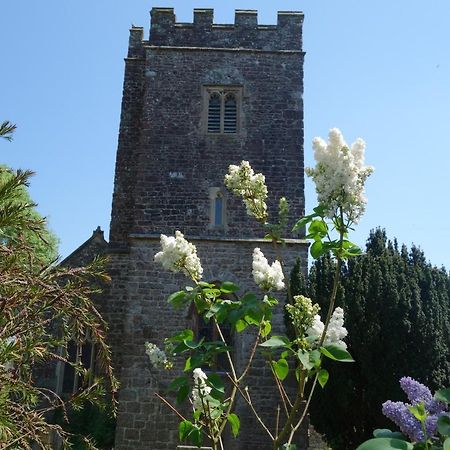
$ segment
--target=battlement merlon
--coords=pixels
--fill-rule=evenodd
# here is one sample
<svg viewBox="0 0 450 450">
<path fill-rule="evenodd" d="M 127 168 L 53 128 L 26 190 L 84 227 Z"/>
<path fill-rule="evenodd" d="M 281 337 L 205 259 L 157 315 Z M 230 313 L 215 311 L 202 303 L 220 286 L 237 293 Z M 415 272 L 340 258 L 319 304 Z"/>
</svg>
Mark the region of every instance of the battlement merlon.
<svg viewBox="0 0 450 450">
<path fill-rule="evenodd" d="M 144 31 L 143 27 L 137 27 L 133 25 L 130 30 L 128 53 L 128 58 L 134 58 L 143 56 L 143 45 Z"/>
<path fill-rule="evenodd" d="M 233 48 L 256 49 L 273 51 L 282 50 L 302 50 L 302 26 L 304 16 L 302 12 L 292 11 L 278 11 L 277 25 L 258 25 L 257 10 L 235 10 L 235 24 L 214 24 L 214 10 L 207 8 L 194 9 L 194 19 L 192 23 L 182 23 L 176 22 L 176 17 L 173 8 L 166 8 L 154 7 L 151 11 L 151 24 L 149 40 L 141 42 L 141 46 L 147 44 L 153 46 L 227 48 Z M 137 27 L 133 27 L 131 31 L 137 36 Z M 133 46 L 138 43 L 133 41 Z"/>
</svg>

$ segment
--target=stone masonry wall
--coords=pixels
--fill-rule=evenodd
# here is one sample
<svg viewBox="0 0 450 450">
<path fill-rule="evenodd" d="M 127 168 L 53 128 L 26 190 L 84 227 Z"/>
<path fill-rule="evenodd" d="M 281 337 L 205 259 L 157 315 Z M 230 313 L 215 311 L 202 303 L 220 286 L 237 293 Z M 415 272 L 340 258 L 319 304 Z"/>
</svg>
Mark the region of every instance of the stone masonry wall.
<svg viewBox="0 0 450 450">
<path fill-rule="evenodd" d="M 190 282 L 182 275 L 164 271 L 153 262 L 154 255 L 159 249 L 159 239 L 142 236 L 132 238 L 129 258 L 130 268 L 127 282 L 128 296 L 128 306 L 124 312 L 124 327 L 122 336 L 123 350 L 119 411 L 115 449 L 142 449 L 171 450 L 175 448 L 178 419 L 170 410 L 155 397 L 154 392 L 163 389 L 176 374 L 150 368 L 144 349 L 145 340 L 162 345 L 164 338 L 182 329 L 193 326 L 187 311 L 174 311 L 165 301 L 169 295 Z M 272 261 L 274 257 L 268 243 L 258 240 L 240 243 L 219 241 L 202 241 L 193 239 L 205 270 L 204 280 L 222 279 L 239 283 L 242 292 L 250 291 L 259 292 L 251 277 L 252 251 L 258 245 Z M 257 359 L 247 379 L 248 385 L 252 386 L 251 394 L 257 408 L 270 423 L 274 416 L 277 403 L 273 401 L 275 394 L 268 370 L 261 359 Z M 240 400 L 238 409 L 243 431 L 241 440 L 232 440 L 226 445 L 227 450 L 270 450 L 270 444 L 262 429 L 253 419 L 246 405 Z M 235 335 L 234 361 L 241 367 L 248 349 L 249 334 Z M 291 268 L 297 256 L 306 261 L 306 247 L 299 243 L 287 246 L 286 259 Z M 283 311 L 280 305 L 273 319 L 279 330 L 283 324 Z M 281 304 L 285 301 L 285 291 L 278 296 Z"/>
</svg>

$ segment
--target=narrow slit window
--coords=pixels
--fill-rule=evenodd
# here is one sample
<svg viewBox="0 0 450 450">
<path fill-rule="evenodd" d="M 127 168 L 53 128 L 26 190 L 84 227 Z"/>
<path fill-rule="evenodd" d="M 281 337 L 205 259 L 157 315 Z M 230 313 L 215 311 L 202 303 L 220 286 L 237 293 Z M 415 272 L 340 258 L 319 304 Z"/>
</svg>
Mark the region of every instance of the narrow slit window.
<svg viewBox="0 0 450 450">
<path fill-rule="evenodd" d="M 223 197 L 221 193 L 219 191 L 216 196 L 214 200 L 214 225 L 217 226 L 222 226 L 223 224 Z"/>
</svg>

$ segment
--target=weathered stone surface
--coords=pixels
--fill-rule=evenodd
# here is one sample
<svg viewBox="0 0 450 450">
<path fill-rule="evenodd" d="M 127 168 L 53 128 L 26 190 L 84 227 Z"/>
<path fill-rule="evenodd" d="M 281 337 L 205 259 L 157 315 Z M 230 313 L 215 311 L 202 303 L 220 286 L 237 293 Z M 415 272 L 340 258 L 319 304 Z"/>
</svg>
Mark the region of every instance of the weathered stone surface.
<svg viewBox="0 0 450 450">
<path fill-rule="evenodd" d="M 150 371 L 143 347 L 146 339 L 161 345 L 164 338 L 175 331 L 192 325 L 188 314 L 175 313 L 165 301 L 168 295 L 187 283 L 182 275 L 165 272 L 152 261 L 158 249 L 160 233 L 171 234 L 179 228 L 196 246 L 205 271 L 204 280 L 228 280 L 238 282 L 243 291 L 257 289 L 250 276 L 253 247 L 260 247 L 269 259 L 274 259 L 271 247 L 260 239 L 265 231 L 247 215 L 240 199 L 226 194 L 226 227 L 210 227 L 210 188 L 223 186 L 223 177 L 229 165 L 248 159 L 256 171 L 265 173 L 270 194 L 269 207 L 271 218 L 276 217 L 278 199 L 284 194 L 291 204 L 291 222 L 304 212 L 303 145 L 303 53 L 301 49 L 301 27 L 303 15 L 296 13 L 280 13 L 277 26 L 257 26 L 256 13 L 251 11 L 237 12 L 235 25 L 213 25 L 212 10 L 195 10 L 193 24 L 176 24 L 172 9 L 153 8 L 150 40 L 143 40 L 143 29 L 134 27 L 130 33 L 129 50 L 126 64 L 110 234 L 109 269 L 112 280 L 107 292 L 107 315 L 113 352 L 121 383 L 115 449 L 120 450 L 173 450 L 177 444 L 177 417 L 153 395 L 168 382 L 166 375 Z M 203 86 L 238 86 L 242 89 L 239 134 L 205 134 Z M 266 365 L 258 359 L 249 375 L 248 384 L 254 386 L 252 393 L 257 409 L 273 423 L 277 404 L 275 391 Z M 237 408 L 242 424 L 241 438 L 226 443 L 227 450 L 264 450 L 272 447 L 242 401 Z M 289 267 L 300 256 L 306 267 L 306 247 L 300 239 L 294 239 L 284 248 Z M 244 334 L 235 338 L 234 360 L 241 368 L 252 336 Z M 280 307 L 275 316 L 276 327 L 283 327 L 283 313 Z"/>
</svg>

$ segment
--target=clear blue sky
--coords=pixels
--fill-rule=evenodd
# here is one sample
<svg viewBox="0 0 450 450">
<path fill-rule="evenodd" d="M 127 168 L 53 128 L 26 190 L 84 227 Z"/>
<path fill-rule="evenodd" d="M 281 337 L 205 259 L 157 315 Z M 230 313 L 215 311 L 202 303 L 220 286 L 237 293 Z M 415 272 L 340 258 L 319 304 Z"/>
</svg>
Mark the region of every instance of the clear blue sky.
<svg viewBox="0 0 450 450">
<path fill-rule="evenodd" d="M 1 161 L 16 168 L 30 168 L 37 172 L 30 190 L 40 212 L 48 217 L 50 226 L 61 240 L 60 254 L 66 256 L 89 237 L 97 224 L 107 231 L 109 226 L 124 66 L 130 24 L 144 26 L 147 38 L 151 6 L 173 6 L 179 21 L 192 21 L 193 7 L 211 7 L 215 9 L 215 23 L 234 23 L 234 9 L 258 9 L 260 24 L 275 24 L 277 10 L 302 10 L 305 14 L 304 32 L 305 68 L 305 143 L 306 165 L 313 165 L 310 141 L 315 135 L 326 136 L 329 127 L 340 127 L 349 143 L 361 135 L 367 142 L 366 160 L 377 169 L 368 182 L 367 193 L 369 200 L 367 212 L 354 236 L 356 242 L 363 245 L 371 228 L 385 226 L 390 237 L 397 237 L 400 242 L 418 244 L 434 264 L 450 267 L 448 237 L 450 233 L 449 193 L 450 175 L 450 2 L 446 0 L 381 0 L 375 1 L 347 0 L 261 1 L 173 0 L 169 1 L 119 0 L 16 0 L 2 3 L 0 30 L 2 46 L 0 120 L 9 119 L 19 126 L 13 144 L 0 143 Z M 315 205 L 314 187 L 307 185 L 307 210 Z"/>
</svg>

